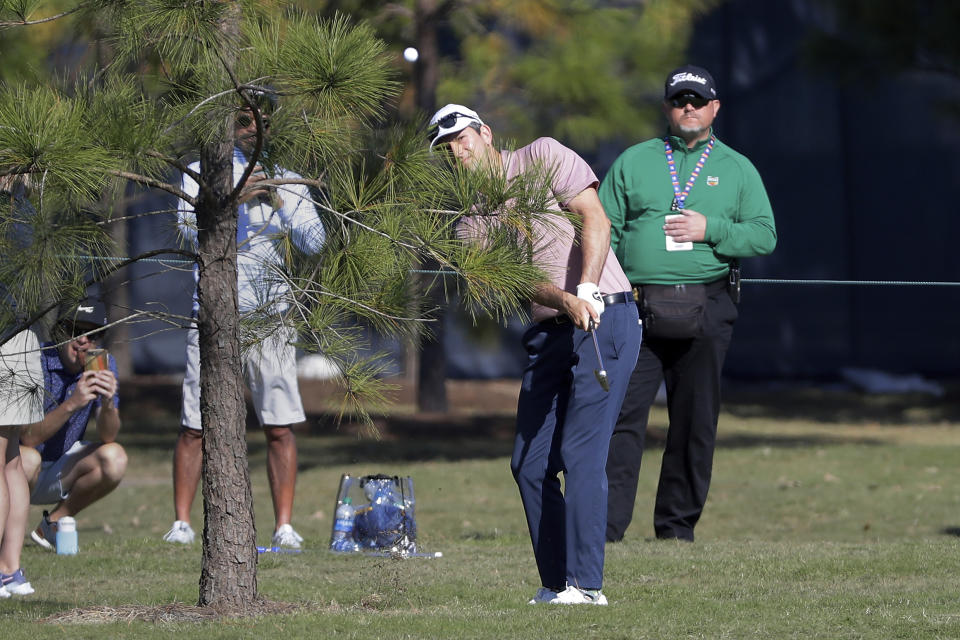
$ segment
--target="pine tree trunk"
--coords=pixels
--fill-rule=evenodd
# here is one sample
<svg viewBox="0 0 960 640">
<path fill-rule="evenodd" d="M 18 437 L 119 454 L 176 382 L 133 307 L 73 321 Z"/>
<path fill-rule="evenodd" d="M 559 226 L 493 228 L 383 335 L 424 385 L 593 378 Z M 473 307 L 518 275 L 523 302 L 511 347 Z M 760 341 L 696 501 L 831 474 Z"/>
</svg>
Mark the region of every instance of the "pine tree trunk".
<svg viewBox="0 0 960 640">
<path fill-rule="evenodd" d="M 444 322 L 447 314 L 442 283 L 428 284 L 431 301 L 441 310 L 437 313 L 433 336 L 423 342 L 417 363 L 417 387 L 416 398 L 418 410 L 426 412 L 446 412 L 449 407 L 446 389 L 446 359 Z M 437 31 L 441 16 L 435 0 L 417 0 L 415 5 L 416 27 L 416 42 L 420 55 L 415 70 L 416 102 L 418 109 L 428 116 L 436 110 L 436 89 L 439 72 L 439 57 Z M 421 267 L 428 270 L 438 269 L 439 265 L 432 261 L 428 261 Z M 429 275 L 424 275 L 423 282 L 430 283 L 433 278 Z"/>
<path fill-rule="evenodd" d="M 199 605 L 243 611 L 257 600 L 255 530 L 245 434 L 245 414 L 239 329 L 237 278 L 237 206 L 227 198 L 233 188 L 233 120 L 228 117 L 212 124 L 224 133 L 219 140 L 201 148 L 201 188 L 196 207 L 198 233 L 199 279 L 198 285 L 201 410 L 203 429 L 203 488 L 204 510 L 203 550 L 200 582 Z M 224 43 L 235 42 L 238 31 L 238 13 L 236 5 L 223 24 Z M 229 45 L 220 50 L 227 64 L 233 63 Z"/>
<path fill-rule="evenodd" d="M 438 12 L 435 0 L 417 0 L 415 4 L 415 17 L 416 47 L 420 53 L 414 69 L 416 106 L 428 116 L 436 110 L 436 92 L 439 74 L 439 52 L 437 31 L 441 17 Z"/>
<path fill-rule="evenodd" d="M 109 322 L 113 322 L 121 319 L 127 315 L 127 310 L 131 308 L 129 301 L 130 296 L 129 289 L 125 285 L 128 270 L 124 269 L 114 273 L 104 281 L 103 301 L 107 309 Z M 120 378 L 129 378 L 133 373 L 130 324 L 124 322 L 111 327 L 108 334 L 110 354 L 114 357 Z M 125 256 L 128 251 L 127 232 L 128 226 L 125 220 L 110 222 L 109 231 L 118 255 Z M 113 210 L 121 212 L 127 210 L 125 195 Z"/>
</svg>

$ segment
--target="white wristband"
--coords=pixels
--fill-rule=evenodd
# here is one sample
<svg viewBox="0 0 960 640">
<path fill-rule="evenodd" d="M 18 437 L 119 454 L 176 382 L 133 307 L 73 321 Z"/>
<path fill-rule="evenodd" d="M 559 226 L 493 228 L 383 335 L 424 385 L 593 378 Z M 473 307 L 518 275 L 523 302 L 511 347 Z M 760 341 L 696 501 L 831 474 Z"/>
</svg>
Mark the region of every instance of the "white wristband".
<svg viewBox="0 0 960 640">
<path fill-rule="evenodd" d="M 599 288 L 597 284 L 588 282 L 577 285 L 577 297 L 590 303 L 598 315 L 602 314 L 605 308 Z"/>
</svg>

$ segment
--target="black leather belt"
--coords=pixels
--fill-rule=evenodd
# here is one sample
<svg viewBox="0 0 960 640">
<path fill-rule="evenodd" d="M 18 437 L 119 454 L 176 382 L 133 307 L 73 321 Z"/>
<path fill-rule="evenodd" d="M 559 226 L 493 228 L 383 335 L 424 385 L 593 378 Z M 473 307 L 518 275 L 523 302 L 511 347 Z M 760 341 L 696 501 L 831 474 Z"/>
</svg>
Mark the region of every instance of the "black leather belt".
<svg viewBox="0 0 960 640">
<path fill-rule="evenodd" d="M 708 294 L 714 294 L 727 289 L 728 283 L 728 279 L 727 277 L 703 284 Z M 633 290 L 632 295 L 636 300 L 640 300 L 642 297 L 642 290 L 644 284 L 632 283 Z"/>
<path fill-rule="evenodd" d="M 626 291 L 607 295 L 601 297 L 605 305 L 611 305 L 625 303 L 632 303 L 636 300 L 632 291 Z M 541 321 L 556 324 L 564 324 L 573 322 L 565 313 L 561 313 L 556 316 L 551 317 Z"/>
<path fill-rule="evenodd" d="M 605 305 L 611 305 L 623 303 L 630 303 L 635 301 L 632 291 L 618 292 L 620 293 L 609 294 L 602 297 L 602 299 Z"/>
</svg>

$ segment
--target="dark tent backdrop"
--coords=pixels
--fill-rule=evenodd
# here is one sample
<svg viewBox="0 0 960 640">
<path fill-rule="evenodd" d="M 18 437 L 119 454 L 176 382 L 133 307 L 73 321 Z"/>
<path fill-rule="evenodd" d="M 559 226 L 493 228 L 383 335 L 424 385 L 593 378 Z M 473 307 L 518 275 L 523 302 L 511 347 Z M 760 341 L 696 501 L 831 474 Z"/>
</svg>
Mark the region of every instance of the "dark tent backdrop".
<svg viewBox="0 0 960 640">
<path fill-rule="evenodd" d="M 830 28 L 814 1 L 772 2 L 752 0 L 727 3 L 697 25 L 689 58 L 712 69 L 722 95 L 718 135 L 753 160 L 764 179 L 774 207 L 779 236 L 778 248 L 770 257 L 745 261 L 746 277 L 894 281 L 960 281 L 960 255 L 952 249 L 960 232 L 960 156 L 960 123 L 941 112 L 946 102 L 960 103 L 958 76 L 919 71 L 842 83 L 802 66 L 800 51 L 808 30 Z M 830 377 L 843 366 L 870 367 L 898 373 L 916 372 L 935 377 L 957 377 L 960 349 L 956 328 L 960 310 L 960 287 L 747 285 L 726 372 L 734 377 Z"/>
</svg>

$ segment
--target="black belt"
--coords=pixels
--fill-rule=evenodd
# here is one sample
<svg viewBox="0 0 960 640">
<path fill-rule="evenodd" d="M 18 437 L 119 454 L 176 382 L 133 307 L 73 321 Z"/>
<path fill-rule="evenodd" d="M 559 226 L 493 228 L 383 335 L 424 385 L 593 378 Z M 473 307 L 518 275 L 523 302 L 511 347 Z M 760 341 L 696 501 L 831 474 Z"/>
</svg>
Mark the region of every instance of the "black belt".
<svg viewBox="0 0 960 640">
<path fill-rule="evenodd" d="M 707 283 L 702 283 L 708 294 L 713 294 L 727 289 L 728 283 L 728 278 L 726 277 Z M 632 295 L 638 299 L 642 296 L 640 294 L 644 285 L 636 283 L 632 283 L 633 290 Z"/>
<path fill-rule="evenodd" d="M 609 294 L 602 297 L 602 299 L 605 305 L 611 305 L 623 303 L 631 303 L 635 301 L 632 291 L 618 292 L 620 293 Z"/>
<path fill-rule="evenodd" d="M 624 303 L 632 303 L 636 301 L 634 294 L 630 291 L 625 291 L 601 296 L 605 306 Z M 565 313 L 561 313 L 556 316 L 548 318 L 542 321 L 557 324 L 563 324 L 572 322 L 570 318 Z"/>
</svg>

